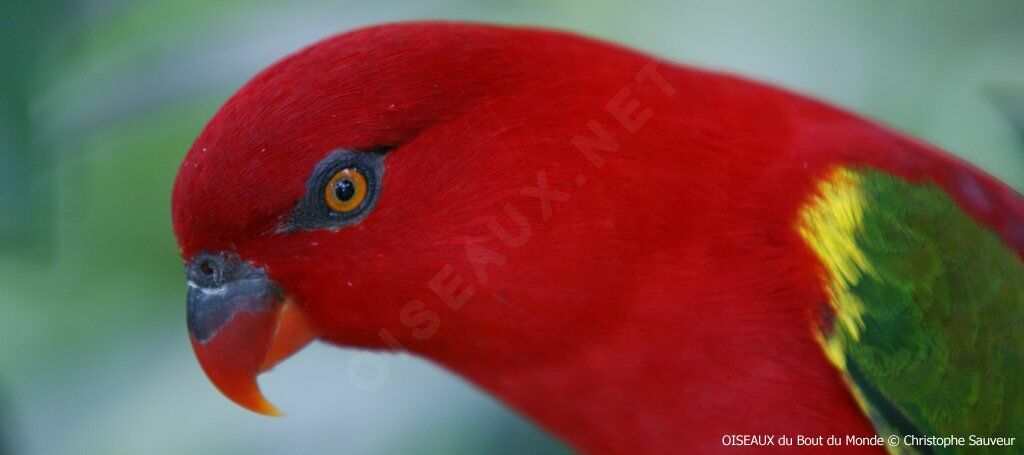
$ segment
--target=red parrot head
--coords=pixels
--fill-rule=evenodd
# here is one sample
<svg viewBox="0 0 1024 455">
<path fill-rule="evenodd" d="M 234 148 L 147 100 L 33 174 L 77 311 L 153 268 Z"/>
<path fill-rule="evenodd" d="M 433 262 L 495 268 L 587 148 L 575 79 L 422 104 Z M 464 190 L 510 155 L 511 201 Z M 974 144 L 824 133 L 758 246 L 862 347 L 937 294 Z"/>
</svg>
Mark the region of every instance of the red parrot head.
<svg viewBox="0 0 1024 455">
<path fill-rule="evenodd" d="M 574 151 L 574 136 L 592 134 L 587 118 L 607 117 L 606 101 L 631 83 L 632 97 L 664 97 L 665 88 L 636 76 L 651 59 L 560 33 L 486 26 L 428 23 L 373 27 L 333 37 L 288 57 L 263 71 L 230 98 L 199 135 L 180 168 L 173 194 L 173 223 L 188 277 L 188 326 L 192 344 L 205 373 L 226 396 L 252 411 L 269 414 L 278 412 L 260 394 L 255 377 L 315 339 L 362 348 L 408 349 L 461 370 L 520 368 L 519 361 L 540 362 L 601 333 L 616 318 L 617 296 L 629 290 L 633 270 L 606 267 L 607 258 L 622 256 L 623 240 L 639 255 L 647 250 L 655 229 L 630 216 L 643 192 L 632 182 L 638 174 L 607 159 L 613 178 L 588 180 L 579 170 L 592 169 L 593 157 Z M 600 312 L 584 311 L 574 306 L 596 297 L 604 300 Z M 565 204 L 569 194 L 550 187 L 570 185 L 579 203 Z M 636 234 L 615 241 L 613 231 Z M 599 212 L 603 223 L 591 222 Z"/>
<path fill-rule="evenodd" d="M 233 401 L 256 412 L 275 415 L 278 411 L 262 398 L 255 377 L 319 336 L 334 342 L 367 347 L 382 346 L 379 331 L 400 323 L 402 306 L 428 291 L 425 285 L 447 259 L 453 226 L 469 221 L 475 179 L 457 177 L 471 172 L 470 157 L 454 157 L 457 148 L 423 135 L 513 85 L 516 70 L 501 63 L 506 50 L 495 44 L 499 31 L 441 24 L 412 24 L 371 28 L 331 38 L 284 59 L 254 78 L 224 105 L 196 140 L 180 168 L 173 194 L 173 219 L 188 278 L 187 319 L 191 341 L 201 365 L 213 383 Z M 445 141 L 466 141 L 466 137 L 447 137 Z"/>
</svg>

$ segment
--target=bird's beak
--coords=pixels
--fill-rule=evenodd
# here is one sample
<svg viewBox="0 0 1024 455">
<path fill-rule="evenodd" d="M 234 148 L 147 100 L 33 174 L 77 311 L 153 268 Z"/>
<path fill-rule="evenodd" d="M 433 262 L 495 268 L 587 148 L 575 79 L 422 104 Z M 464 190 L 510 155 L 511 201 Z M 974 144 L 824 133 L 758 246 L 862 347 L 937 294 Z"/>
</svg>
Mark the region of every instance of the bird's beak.
<svg viewBox="0 0 1024 455">
<path fill-rule="evenodd" d="M 226 396 L 239 405 L 257 413 L 274 416 L 281 415 L 280 411 L 263 397 L 256 380 L 257 376 L 296 352 L 315 339 L 316 335 L 300 309 L 285 296 L 264 270 L 231 255 L 202 253 L 196 256 L 188 265 L 187 320 L 191 343 L 201 366 L 212 383 Z"/>
</svg>

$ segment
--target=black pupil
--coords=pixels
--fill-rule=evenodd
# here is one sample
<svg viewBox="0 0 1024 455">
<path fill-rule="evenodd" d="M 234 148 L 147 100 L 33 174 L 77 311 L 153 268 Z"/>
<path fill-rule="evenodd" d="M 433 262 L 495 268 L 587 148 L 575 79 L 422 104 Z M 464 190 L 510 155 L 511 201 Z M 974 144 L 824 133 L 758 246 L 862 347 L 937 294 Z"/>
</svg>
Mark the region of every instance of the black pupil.
<svg viewBox="0 0 1024 455">
<path fill-rule="evenodd" d="M 356 190 L 354 183 L 350 180 L 344 178 L 337 181 L 334 187 L 334 192 L 337 199 L 341 201 L 349 201 L 354 197 Z"/>
</svg>

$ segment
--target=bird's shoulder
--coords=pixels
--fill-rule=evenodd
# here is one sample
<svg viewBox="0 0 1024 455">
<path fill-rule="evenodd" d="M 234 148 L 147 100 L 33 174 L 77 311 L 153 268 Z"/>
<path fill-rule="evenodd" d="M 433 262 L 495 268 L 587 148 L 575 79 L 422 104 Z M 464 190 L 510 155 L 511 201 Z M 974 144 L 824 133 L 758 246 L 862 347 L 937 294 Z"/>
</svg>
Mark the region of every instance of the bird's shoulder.
<svg viewBox="0 0 1024 455">
<path fill-rule="evenodd" d="M 827 356 L 841 371 L 855 397 L 881 434 L 1008 436 L 1024 432 L 1024 310 L 1024 265 L 1020 256 L 998 232 L 977 222 L 940 185 L 912 181 L 868 167 L 837 167 L 818 180 L 815 193 L 801 209 L 797 226 L 802 238 L 818 258 L 828 301 L 816 334 Z"/>
</svg>

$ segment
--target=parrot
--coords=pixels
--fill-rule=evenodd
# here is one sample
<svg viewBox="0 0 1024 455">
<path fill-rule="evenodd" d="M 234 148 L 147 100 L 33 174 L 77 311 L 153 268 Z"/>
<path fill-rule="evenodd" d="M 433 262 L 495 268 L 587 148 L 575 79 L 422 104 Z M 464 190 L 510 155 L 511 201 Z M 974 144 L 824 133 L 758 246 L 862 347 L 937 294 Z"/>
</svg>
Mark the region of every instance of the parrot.
<svg viewBox="0 0 1024 455">
<path fill-rule="evenodd" d="M 1019 445 L 1024 418 L 1024 197 L 1003 182 L 939 148 L 828 103 L 731 73 L 689 66 L 572 32 L 503 25 L 426 21 L 374 25 L 332 36 L 275 62 L 247 82 L 212 116 L 182 160 L 171 195 L 172 223 L 187 279 L 186 320 L 190 344 L 207 379 L 228 399 L 259 414 L 281 414 L 261 393 L 257 377 L 314 341 L 371 352 L 408 354 L 429 360 L 494 397 L 578 451 L 593 453 L 717 452 L 737 447 L 829 449 L 820 437 L 836 436 L 847 451 L 951 451 Z M 966 437 L 959 446 L 944 437 Z"/>
</svg>

